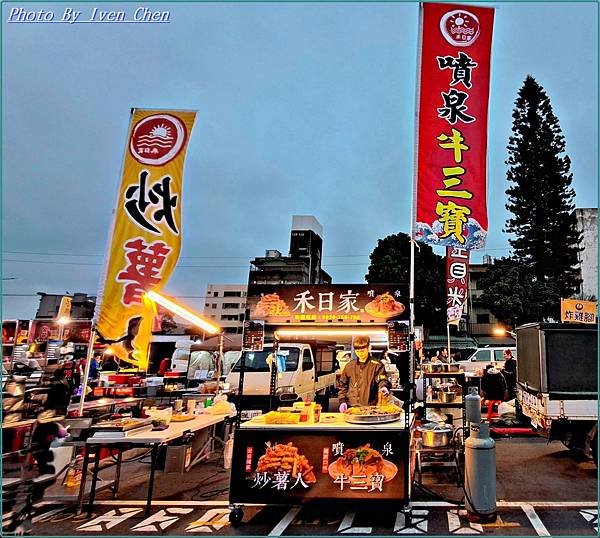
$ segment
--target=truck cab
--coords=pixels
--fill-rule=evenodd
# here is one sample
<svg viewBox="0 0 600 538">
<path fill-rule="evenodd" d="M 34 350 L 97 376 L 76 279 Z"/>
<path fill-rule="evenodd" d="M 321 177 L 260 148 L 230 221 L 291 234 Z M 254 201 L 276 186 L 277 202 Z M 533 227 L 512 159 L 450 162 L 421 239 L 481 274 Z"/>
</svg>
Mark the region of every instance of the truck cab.
<svg viewBox="0 0 600 538">
<path fill-rule="evenodd" d="M 279 342 L 276 361 L 277 368 L 276 385 L 276 396 L 285 393 L 298 395 L 298 399 L 321 400 L 323 406 L 333 390 L 335 384 L 334 361 L 335 348 L 331 346 L 320 346 L 313 344 L 297 342 Z M 265 408 L 269 404 L 271 371 L 270 363 L 273 358 L 273 344 L 265 344 L 263 351 L 244 351 L 227 376 L 225 382 L 229 384 L 233 393 L 237 392 L 242 361 L 245 361 L 245 368 L 243 388 L 244 407 Z"/>
</svg>

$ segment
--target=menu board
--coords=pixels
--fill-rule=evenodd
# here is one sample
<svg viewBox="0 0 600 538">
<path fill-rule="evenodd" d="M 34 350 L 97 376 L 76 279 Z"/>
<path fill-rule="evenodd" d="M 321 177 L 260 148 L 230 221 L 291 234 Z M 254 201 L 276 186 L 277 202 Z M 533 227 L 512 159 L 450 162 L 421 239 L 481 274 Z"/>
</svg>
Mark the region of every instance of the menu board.
<svg viewBox="0 0 600 538">
<path fill-rule="evenodd" d="M 318 431 L 261 430 L 242 429 L 236 432 L 231 477 L 230 502 L 284 503 L 288 500 L 301 501 L 315 499 L 362 499 L 404 501 L 407 497 L 406 467 L 408 463 L 409 431 Z"/>
<path fill-rule="evenodd" d="M 264 322 L 260 321 L 245 321 L 243 329 L 242 347 L 242 351 L 262 351 L 264 346 Z"/>
<path fill-rule="evenodd" d="M 408 322 L 402 321 L 387 321 L 387 327 L 388 349 L 391 351 L 406 352 L 409 348 L 408 342 L 409 330 L 409 326 Z"/>
</svg>

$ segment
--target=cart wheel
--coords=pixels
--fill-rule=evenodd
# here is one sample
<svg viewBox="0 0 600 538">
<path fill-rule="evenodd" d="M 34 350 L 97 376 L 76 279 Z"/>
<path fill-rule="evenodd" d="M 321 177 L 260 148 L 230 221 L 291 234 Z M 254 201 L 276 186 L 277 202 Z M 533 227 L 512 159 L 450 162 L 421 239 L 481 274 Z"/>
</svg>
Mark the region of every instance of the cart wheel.
<svg viewBox="0 0 600 538">
<path fill-rule="evenodd" d="M 237 527 L 241 523 L 244 514 L 242 509 L 240 508 L 235 508 L 230 511 L 229 517 L 229 521 L 233 527 Z"/>
</svg>

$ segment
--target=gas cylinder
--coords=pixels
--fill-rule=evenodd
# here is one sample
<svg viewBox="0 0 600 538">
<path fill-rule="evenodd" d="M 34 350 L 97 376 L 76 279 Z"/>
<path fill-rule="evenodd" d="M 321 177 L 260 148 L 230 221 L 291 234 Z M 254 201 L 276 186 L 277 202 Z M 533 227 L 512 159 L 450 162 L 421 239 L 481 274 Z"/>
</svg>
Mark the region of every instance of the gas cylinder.
<svg viewBox="0 0 600 538">
<path fill-rule="evenodd" d="M 482 523 L 495 522 L 497 513 L 496 504 L 496 465 L 495 442 L 489 435 L 489 423 L 470 423 L 470 435 L 465 442 L 465 483 L 467 518 L 471 521 Z"/>
<path fill-rule="evenodd" d="M 469 394 L 466 395 L 465 400 L 465 406 L 466 420 L 470 423 L 475 424 L 479 424 L 481 421 L 481 399 L 478 393 L 477 387 L 469 387 Z"/>
</svg>

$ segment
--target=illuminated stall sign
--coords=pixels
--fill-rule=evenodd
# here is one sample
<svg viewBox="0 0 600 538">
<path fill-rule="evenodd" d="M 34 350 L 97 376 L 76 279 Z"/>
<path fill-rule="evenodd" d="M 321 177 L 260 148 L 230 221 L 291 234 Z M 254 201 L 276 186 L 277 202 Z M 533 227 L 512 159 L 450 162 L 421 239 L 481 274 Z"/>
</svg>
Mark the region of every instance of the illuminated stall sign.
<svg viewBox="0 0 600 538">
<path fill-rule="evenodd" d="M 346 499 L 367 498 L 375 500 L 402 500 L 406 498 L 405 466 L 408 462 L 408 432 L 372 431 L 297 431 L 293 432 L 279 431 L 245 430 L 237 431 L 232 466 L 230 502 L 241 502 L 255 498 L 256 502 L 280 503 L 288 499 L 300 500 L 321 499 Z"/>
<path fill-rule="evenodd" d="M 243 326 L 242 349 L 244 351 L 262 351 L 264 346 L 264 322 L 256 321 L 245 321 Z"/>
<path fill-rule="evenodd" d="M 406 321 L 396 321 L 387 321 L 387 332 L 388 348 L 390 351 L 405 352 L 409 350 L 409 323 Z"/>
<path fill-rule="evenodd" d="M 433 245 L 477 249 L 484 247 L 488 227 L 486 197 L 486 172 L 487 126 L 490 71 L 490 60 L 494 10 L 489 8 L 448 4 L 424 3 L 421 9 L 421 39 L 418 112 L 416 195 L 416 211 L 413 233 L 416 240 Z"/>
<path fill-rule="evenodd" d="M 58 340 L 60 329 L 60 325 L 57 321 L 51 320 L 32 320 L 28 343 L 44 343 L 50 340 Z"/>
<path fill-rule="evenodd" d="M 7 320 L 2 322 L 2 345 L 11 345 L 15 344 L 15 340 L 17 329 L 17 321 Z"/>
<path fill-rule="evenodd" d="M 64 326 L 63 333 L 63 339 L 65 342 L 69 342 L 81 344 L 86 344 L 89 342 L 91 334 L 91 321 L 72 321 L 68 324 Z"/>
<path fill-rule="evenodd" d="M 392 284 L 387 285 L 337 284 L 335 285 L 250 285 L 248 289 L 247 307 L 250 311 L 250 318 L 264 321 L 270 324 L 307 322 L 328 323 L 346 323 L 369 322 L 385 323 L 393 319 L 408 319 L 408 302 L 400 287 Z"/>
</svg>

